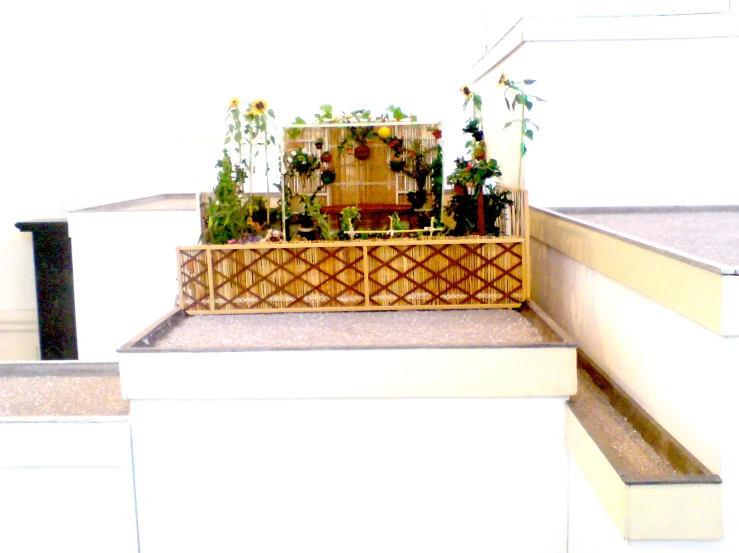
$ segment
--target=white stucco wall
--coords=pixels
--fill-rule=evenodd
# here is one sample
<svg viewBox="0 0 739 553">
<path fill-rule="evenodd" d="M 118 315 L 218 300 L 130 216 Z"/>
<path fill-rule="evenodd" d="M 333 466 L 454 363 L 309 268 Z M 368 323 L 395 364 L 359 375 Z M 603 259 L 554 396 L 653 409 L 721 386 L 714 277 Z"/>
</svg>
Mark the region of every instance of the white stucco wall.
<svg viewBox="0 0 739 553">
<path fill-rule="evenodd" d="M 739 18 L 734 14 L 720 14 L 626 17 L 531 18 L 522 20 L 477 66 L 479 78 L 474 85 L 485 100 L 485 124 L 490 154 L 501 162 L 506 184 L 517 184 L 517 132 L 513 127 L 499 133 L 505 121 L 513 118 L 506 108 L 497 81 L 504 71 L 512 80 L 537 79 L 530 92 L 547 100 L 535 105 L 529 116 L 540 128 L 524 160 L 524 181 L 534 206 L 688 205 L 735 204 L 739 201 L 739 176 L 733 164 L 739 151 L 733 134 L 739 115 L 737 104 L 730 99 L 739 96 L 733 61 L 739 53 Z"/>
<path fill-rule="evenodd" d="M 141 553 L 243 549 L 280 552 L 303 550 L 375 552 L 509 551 L 539 553 L 566 552 L 567 482 L 567 455 L 564 444 L 564 401 L 560 398 L 505 399 L 411 399 L 199 401 L 131 401 Z"/>
<path fill-rule="evenodd" d="M 22 419 L 0 418 L 0 550 L 15 553 L 36 553 L 42 551 L 73 551 L 83 553 L 135 553 L 138 549 L 129 424 L 125 420 L 99 417 L 93 419 L 37 418 Z"/>
</svg>

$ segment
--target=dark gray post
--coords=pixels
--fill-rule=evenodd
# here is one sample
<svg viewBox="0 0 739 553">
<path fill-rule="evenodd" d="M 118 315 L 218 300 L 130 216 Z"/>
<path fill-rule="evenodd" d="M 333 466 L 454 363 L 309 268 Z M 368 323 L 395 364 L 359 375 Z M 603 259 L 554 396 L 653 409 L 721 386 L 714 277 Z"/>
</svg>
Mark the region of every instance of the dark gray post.
<svg viewBox="0 0 739 553">
<path fill-rule="evenodd" d="M 68 224 L 66 220 L 45 220 L 41 221 L 18 222 L 15 226 L 23 232 L 32 232 L 33 242 L 41 356 L 41 360 L 78 360 L 73 283 L 71 240 L 68 235 Z"/>
</svg>

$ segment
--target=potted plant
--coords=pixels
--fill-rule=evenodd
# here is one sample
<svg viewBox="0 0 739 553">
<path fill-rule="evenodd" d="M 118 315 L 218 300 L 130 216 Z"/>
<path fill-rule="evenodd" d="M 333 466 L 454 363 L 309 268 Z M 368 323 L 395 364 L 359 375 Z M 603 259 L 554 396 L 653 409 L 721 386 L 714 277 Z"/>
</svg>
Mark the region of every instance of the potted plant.
<svg viewBox="0 0 739 553">
<path fill-rule="evenodd" d="M 496 160 L 492 159 L 483 161 L 458 158 L 455 162 L 455 170 L 448 176 L 447 181 L 455 187 L 455 194 L 446 210 L 456 223 L 451 235 L 461 236 L 470 232 L 480 231 L 478 217 L 479 204 L 482 204 L 485 234 L 498 236 L 499 230 L 495 224 L 504 207 L 512 203 L 508 198 L 509 191 L 498 191 L 487 181 L 502 175 Z M 472 193 L 468 193 L 468 186 L 472 188 Z"/>
<path fill-rule="evenodd" d="M 436 148 L 423 149 L 417 140 L 405 149 L 406 163 L 402 171 L 406 175 L 412 178 L 416 183 L 417 190 L 408 193 L 408 197 L 414 210 L 418 210 L 423 209 L 427 199 L 426 186 L 426 181 L 431 174 L 434 161 L 434 154 L 440 155 L 440 150 Z"/>
<path fill-rule="evenodd" d="M 321 181 L 324 185 L 331 184 L 336 180 L 336 174 L 332 167 L 330 166 L 322 170 L 321 175 Z"/>
<path fill-rule="evenodd" d="M 390 169 L 394 172 L 402 172 L 405 166 L 405 160 L 401 157 L 397 155 L 392 155 L 390 162 Z"/>
<path fill-rule="evenodd" d="M 301 148 L 297 148 L 285 156 L 285 165 L 288 177 L 301 176 L 307 179 L 320 167 L 320 161 L 318 157 L 313 154 L 306 152 Z"/>
<path fill-rule="evenodd" d="M 324 139 L 321 137 L 319 137 L 315 139 L 314 144 L 315 146 L 319 151 L 323 149 L 324 143 Z"/>
<path fill-rule="evenodd" d="M 320 156 L 320 161 L 323 163 L 330 163 L 332 160 L 332 154 L 327 150 L 328 151 L 323 151 Z"/>
<path fill-rule="evenodd" d="M 367 141 L 376 136 L 372 128 L 368 126 L 350 126 L 349 131 L 350 137 L 354 144 L 354 155 L 357 160 L 365 160 L 369 158 L 371 153 L 371 148 L 367 145 Z"/>
</svg>

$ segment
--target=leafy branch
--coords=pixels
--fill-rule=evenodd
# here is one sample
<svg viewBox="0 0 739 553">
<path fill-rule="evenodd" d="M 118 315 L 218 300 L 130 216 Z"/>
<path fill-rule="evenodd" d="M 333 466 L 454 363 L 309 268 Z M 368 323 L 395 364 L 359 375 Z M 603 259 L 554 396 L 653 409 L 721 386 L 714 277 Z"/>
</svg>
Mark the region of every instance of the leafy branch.
<svg viewBox="0 0 739 553">
<path fill-rule="evenodd" d="M 505 86 L 504 98 L 508 111 L 516 111 L 519 105 L 521 108 L 521 117 L 507 122 L 504 126 L 504 129 L 516 123 L 520 124 L 521 141 L 520 142 L 520 157 L 524 156 L 528 150 L 524 140 L 525 138 L 533 142 L 534 132 L 530 127 L 534 127 L 538 133 L 539 127 L 526 117 L 526 113 L 531 111 L 534 106 L 534 101 L 544 102 L 545 100 L 537 96 L 531 95 L 526 92 L 523 87 L 534 84 L 537 81 L 533 79 L 525 79 L 522 81 L 513 81 L 507 78 L 505 74 L 502 74 L 498 82 L 498 86 Z M 511 94 L 512 98 L 508 99 Z"/>
</svg>

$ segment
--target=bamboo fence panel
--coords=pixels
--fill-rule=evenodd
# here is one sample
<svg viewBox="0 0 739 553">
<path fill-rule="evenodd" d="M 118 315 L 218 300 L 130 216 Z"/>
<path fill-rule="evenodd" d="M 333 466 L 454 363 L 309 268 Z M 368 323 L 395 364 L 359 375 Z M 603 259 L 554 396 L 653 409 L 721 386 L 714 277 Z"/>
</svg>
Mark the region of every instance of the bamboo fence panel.
<svg viewBox="0 0 739 553">
<path fill-rule="evenodd" d="M 392 134 L 403 139 L 406 145 L 418 140 L 423 149 L 435 148 L 437 142 L 429 129 L 440 128 L 441 123 L 400 123 L 388 121 L 380 122 L 348 124 L 300 125 L 301 134 L 295 138 L 284 137 L 285 151 L 290 152 L 300 147 L 307 152 L 320 155 L 315 146 L 316 139 L 320 137 L 324 140 L 323 151 L 328 151 L 332 156 L 331 164 L 337 174 L 335 182 L 325 187 L 320 195 L 326 197 L 325 205 L 394 204 L 407 204 L 406 192 L 416 190 L 416 182 L 405 174 L 392 172 L 389 166 L 391 149 L 377 137 L 367 141 L 371 154 L 368 160 L 357 160 L 350 151 L 351 146 L 340 155 L 338 147 L 349 134 L 349 127 L 361 127 L 372 126 L 375 130 L 385 126 L 391 129 Z M 297 194 L 311 194 L 320 185 L 320 173 L 316 172 L 308 179 L 299 176 L 289 180 L 288 184 Z M 430 190 L 429 182 L 425 187 Z"/>
<path fill-rule="evenodd" d="M 527 300 L 528 254 L 522 238 L 455 238 L 369 240 L 346 242 L 312 242 L 218 246 L 198 246 L 178 248 L 180 293 L 180 307 L 190 314 L 330 310 L 417 309 L 517 307 Z"/>
</svg>

